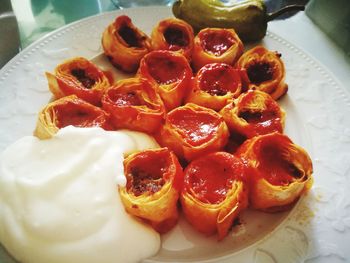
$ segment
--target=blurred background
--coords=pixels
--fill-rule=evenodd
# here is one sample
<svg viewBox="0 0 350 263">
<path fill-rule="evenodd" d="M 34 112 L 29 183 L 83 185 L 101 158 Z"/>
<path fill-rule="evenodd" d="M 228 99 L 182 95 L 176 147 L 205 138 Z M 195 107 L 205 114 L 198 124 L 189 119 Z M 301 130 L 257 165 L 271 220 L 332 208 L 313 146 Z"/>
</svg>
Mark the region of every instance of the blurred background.
<svg viewBox="0 0 350 263">
<path fill-rule="evenodd" d="M 20 51 L 44 35 L 58 28 L 70 23 L 89 16 L 113 10 L 139 6 L 152 5 L 166 5 L 171 6 L 175 0 L 73 0 L 0 0 L 0 68 L 8 61 Z M 306 11 L 307 16 L 341 47 L 346 49 L 346 53 L 350 54 L 350 0 L 265 0 L 268 12 L 273 12 L 284 6 L 294 4 L 302 4 L 307 6 Z M 295 14 L 291 12 L 278 18 L 285 19 Z M 224 2 L 237 1 L 239 0 L 220 0 Z"/>
</svg>

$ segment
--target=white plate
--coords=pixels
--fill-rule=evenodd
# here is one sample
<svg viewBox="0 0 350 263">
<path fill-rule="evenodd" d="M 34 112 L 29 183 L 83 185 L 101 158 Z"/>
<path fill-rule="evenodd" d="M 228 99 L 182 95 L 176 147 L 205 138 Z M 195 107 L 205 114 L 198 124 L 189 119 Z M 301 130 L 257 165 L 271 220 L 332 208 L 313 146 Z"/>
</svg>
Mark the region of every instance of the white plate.
<svg viewBox="0 0 350 263">
<path fill-rule="evenodd" d="M 182 219 L 178 225 L 172 232 L 162 237 L 162 248 L 157 256 L 145 261 L 150 262 L 177 262 L 181 261 L 214 262 L 313 262 L 343 262 L 350 259 L 350 251 L 348 247 L 350 240 L 350 201 L 348 188 L 350 183 L 350 98 L 345 90 L 323 66 L 302 51 L 269 31 L 262 43 L 266 48 L 277 50 L 281 53 L 286 66 L 287 76 L 286 81 L 289 85 L 289 92 L 281 101 L 282 107 L 287 111 L 286 132 L 296 143 L 307 149 L 313 159 L 315 184 L 311 192 L 299 202 L 295 208 L 288 212 L 276 214 L 266 214 L 248 210 L 242 217 L 243 224 L 237 228 L 222 242 L 217 242 L 214 237 L 206 238 L 197 233 Z M 44 72 L 53 70 L 55 66 L 63 60 L 75 56 L 94 57 L 102 52 L 100 42 L 103 29 L 122 13 L 130 16 L 135 24 L 149 34 L 154 26 L 160 19 L 171 16 L 170 8 L 161 7 L 150 7 L 139 9 L 126 9 L 88 18 L 69 25 L 58 30 L 34 43 L 9 62 L 0 72 L 0 151 L 20 137 L 31 134 L 35 126 L 38 111 L 49 101 L 50 97 Z M 13 262 L 4 251 L 0 251 L 0 262 Z M 93 59 L 99 64 L 108 66 L 102 55 Z"/>
</svg>

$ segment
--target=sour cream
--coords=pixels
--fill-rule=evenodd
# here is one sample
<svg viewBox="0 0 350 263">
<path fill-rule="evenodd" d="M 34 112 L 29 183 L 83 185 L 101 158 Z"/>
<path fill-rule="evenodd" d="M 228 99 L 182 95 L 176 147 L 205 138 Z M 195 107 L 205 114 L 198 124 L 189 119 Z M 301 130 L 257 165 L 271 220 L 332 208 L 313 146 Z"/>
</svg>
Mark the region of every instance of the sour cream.
<svg viewBox="0 0 350 263">
<path fill-rule="evenodd" d="M 24 263 L 117 263 L 136 262 L 156 254 L 160 246 L 160 235 L 151 228 L 126 213 L 119 197 L 116 181 L 120 184 L 125 183 L 123 172 L 123 154 L 146 148 L 153 148 L 158 146 L 151 137 L 137 132 L 107 132 L 98 128 L 75 128 L 71 126 L 60 130 L 51 140 L 41 140 L 31 136 L 25 137 L 14 143 L 2 154 L 1 161 L 0 184 L 0 241 L 14 258 Z"/>
</svg>

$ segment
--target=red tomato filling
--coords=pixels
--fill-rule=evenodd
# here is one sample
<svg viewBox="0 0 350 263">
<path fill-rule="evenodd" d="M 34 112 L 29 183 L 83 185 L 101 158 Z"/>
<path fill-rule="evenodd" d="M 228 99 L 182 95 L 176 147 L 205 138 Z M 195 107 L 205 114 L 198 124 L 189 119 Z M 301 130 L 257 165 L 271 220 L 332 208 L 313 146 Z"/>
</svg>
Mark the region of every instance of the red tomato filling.
<svg viewBox="0 0 350 263">
<path fill-rule="evenodd" d="M 174 83 L 182 79 L 183 79 L 185 73 L 185 69 L 183 65 L 178 61 L 170 57 L 166 56 L 162 57 L 163 56 L 150 56 L 146 58 L 148 70 L 153 79 L 155 79 L 158 84 L 165 85 L 169 84 Z"/>
<path fill-rule="evenodd" d="M 56 127 L 61 128 L 71 125 L 78 127 L 101 127 L 105 124 L 106 120 L 106 116 L 104 112 L 98 108 L 91 106 L 83 105 L 71 102 L 54 106 L 54 110 L 56 117 Z"/>
<path fill-rule="evenodd" d="M 143 48 L 142 43 L 142 42 L 139 35 L 138 35 L 136 31 L 127 25 L 123 25 L 119 30 L 118 33 L 129 47 Z"/>
<path fill-rule="evenodd" d="M 269 132 L 278 131 L 282 132 L 282 126 L 279 118 L 276 118 L 276 113 L 271 111 L 256 112 L 244 111 L 239 114 L 239 118 L 240 117 L 244 119 L 249 123 L 252 124 L 251 129 L 257 134 L 265 134 Z"/>
<path fill-rule="evenodd" d="M 220 56 L 223 54 L 234 44 L 235 40 L 232 35 L 228 32 L 224 31 L 217 32 L 213 31 L 215 32 L 204 32 L 201 37 L 201 43 L 202 47 L 206 52 L 211 53 L 216 56 Z"/>
<path fill-rule="evenodd" d="M 173 111 L 169 116 L 169 120 L 173 126 L 177 128 L 181 132 L 184 137 L 185 141 L 194 146 L 198 146 L 205 143 L 210 140 L 213 135 L 217 132 L 220 121 L 219 119 L 207 113 L 203 112 L 196 112 L 191 110 L 183 109 Z"/>
<path fill-rule="evenodd" d="M 84 69 L 74 68 L 76 69 L 72 69 L 70 73 L 80 82 L 81 82 L 84 87 L 88 89 L 90 89 L 94 86 L 95 82 L 95 80 L 89 76 L 88 75 Z"/>
<path fill-rule="evenodd" d="M 174 51 L 176 51 L 188 45 L 189 41 L 188 35 L 180 28 L 172 26 L 170 26 L 165 30 L 164 35 L 164 37 L 166 41 L 169 45 L 169 50 Z"/>
<path fill-rule="evenodd" d="M 124 93 L 113 91 L 115 90 L 110 90 L 108 94 L 109 99 L 116 105 L 119 106 L 140 106 L 147 105 L 143 99 L 137 92 L 133 91 L 130 90 L 130 91 Z"/>
<path fill-rule="evenodd" d="M 165 180 L 168 179 L 169 175 L 168 173 L 170 164 L 168 152 L 149 152 L 145 151 L 140 153 L 133 159 L 128 163 L 126 168 L 127 172 L 126 176 L 128 180 L 127 181 L 127 189 L 131 189 L 135 196 L 141 195 L 144 193 L 148 193 L 153 194 L 159 191 L 165 183 Z"/>
<path fill-rule="evenodd" d="M 284 140 L 273 141 L 269 138 L 267 138 L 263 141 L 261 141 L 259 152 L 259 159 L 260 163 L 258 167 L 259 171 L 263 174 L 264 178 L 270 183 L 274 185 L 287 185 L 291 183 L 297 179 L 302 177 L 303 173 L 292 163 L 285 158 L 283 153 L 287 151 L 286 146 L 288 146 L 283 144 L 289 143 Z"/>
<path fill-rule="evenodd" d="M 247 72 L 249 80 L 253 83 L 258 85 L 263 82 L 268 81 L 273 79 L 274 67 L 270 63 L 264 62 L 260 62 L 249 65 L 248 64 Z"/>
<path fill-rule="evenodd" d="M 270 132 L 277 131 L 282 132 L 283 129 L 281 121 L 281 112 L 279 106 L 276 102 L 272 100 L 265 101 L 266 105 L 266 108 L 258 111 L 260 109 L 249 110 L 251 109 L 246 109 L 239 112 L 238 116 L 243 119 L 251 125 L 250 129 L 253 129 L 256 134 L 265 134 Z M 255 98 L 254 92 L 248 92 L 245 96 L 241 101 L 242 105 L 248 105 L 253 102 L 254 102 Z"/>
<path fill-rule="evenodd" d="M 244 169 L 243 164 L 235 157 L 229 153 L 219 152 L 218 153 L 210 154 L 196 160 L 189 164 L 189 165 L 185 172 L 185 187 L 187 191 L 191 191 L 196 197 L 196 198 L 202 202 L 212 204 L 218 204 L 225 200 L 228 191 L 232 188 L 232 184 L 236 177 L 243 176 Z"/>
<path fill-rule="evenodd" d="M 211 95 L 223 96 L 230 92 L 235 93 L 238 88 L 239 88 L 240 84 L 240 78 L 237 72 L 230 66 L 226 64 L 220 63 L 213 64 L 209 64 L 203 67 L 198 74 L 200 79 L 199 85 L 201 90 L 205 91 Z"/>
</svg>

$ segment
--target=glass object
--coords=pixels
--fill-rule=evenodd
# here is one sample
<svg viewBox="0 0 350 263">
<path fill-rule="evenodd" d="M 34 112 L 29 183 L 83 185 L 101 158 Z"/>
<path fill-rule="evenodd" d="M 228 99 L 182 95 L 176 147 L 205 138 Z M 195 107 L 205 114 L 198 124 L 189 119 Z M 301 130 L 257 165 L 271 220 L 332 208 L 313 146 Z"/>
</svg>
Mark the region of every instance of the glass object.
<svg viewBox="0 0 350 263">
<path fill-rule="evenodd" d="M 23 49 L 42 36 L 56 29 L 74 21 L 93 15 L 109 11 L 115 10 L 116 8 L 110 0 L 77 0 L 73 1 L 69 0 L 11 0 L 12 4 L 13 10 L 17 18 L 20 34 L 21 45 Z"/>
<path fill-rule="evenodd" d="M 306 8 L 306 13 L 309 18 L 344 50 L 348 57 L 350 57 L 350 18 L 349 20 L 350 12 L 350 4 L 349 0 L 338 0 L 334 1 L 324 0 L 311 0 Z"/>
<path fill-rule="evenodd" d="M 158 5 L 167 6 L 171 6 L 175 0 L 111 0 L 116 7 L 121 9 L 134 7 L 145 6 L 154 6 Z"/>
<path fill-rule="evenodd" d="M 13 12 L 12 13 L 12 8 L 10 0 L 2 0 L 0 6 L 0 35 L 2 38 L 0 41 L 0 68 L 8 62 L 12 57 L 18 53 L 20 49 L 20 45 L 18 27 L 16 18 Z"/>
</svg>

